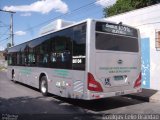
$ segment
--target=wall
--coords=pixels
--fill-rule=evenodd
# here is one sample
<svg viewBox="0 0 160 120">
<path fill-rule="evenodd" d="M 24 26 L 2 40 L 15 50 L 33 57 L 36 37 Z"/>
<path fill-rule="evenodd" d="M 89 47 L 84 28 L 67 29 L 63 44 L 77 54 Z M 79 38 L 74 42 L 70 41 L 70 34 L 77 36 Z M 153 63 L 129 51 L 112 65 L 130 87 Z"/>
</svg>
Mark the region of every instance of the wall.
<svg viewBox="0 0 160 120">
<path fill-rule="evenodd" d="M 124 24 L 125 24 L 138 28 L 140 31 L 141 36 L 142 52 L 142 71 L 143 85 L 141 85 L 145 88 L 150 88 L 158 90 L 160 90 L 160 73 L 160 51 L 157 51 L 155 47 L 155 38 L 156 40 L 155 32 L 158 28 L 160 31 L 160 4 L 156 4 L 158 5 L 155 5 L 147 7 L 141 9 L 135 10 L 125 13 L 110 17 L 106 18 L 105 19 L 109 21 L 113 21 L 117 23 L 121 22 Z M 147 59 L 149 60 L 146 60 Z"/>
</svg>

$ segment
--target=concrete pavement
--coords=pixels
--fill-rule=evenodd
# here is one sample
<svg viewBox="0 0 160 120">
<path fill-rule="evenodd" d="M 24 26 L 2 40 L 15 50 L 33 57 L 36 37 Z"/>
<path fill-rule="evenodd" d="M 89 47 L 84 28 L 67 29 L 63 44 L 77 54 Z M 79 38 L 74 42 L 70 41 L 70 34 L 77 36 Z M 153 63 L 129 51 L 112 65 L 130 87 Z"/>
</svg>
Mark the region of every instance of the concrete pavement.
<svg viewBox="0 0 160 120">
<path fill-rule="evenodd" d="M 142 100 L 148 102 L 157 102 L 155 101 L 160 102 L 160 92 L 156 90 L 150 89 L 144 89 L 143 87 L 142 92 L 138 93 L 131 94 L 129 95 L 125 95 L 128 97 L 132 97 L 130 98 Z"/>
</svg>

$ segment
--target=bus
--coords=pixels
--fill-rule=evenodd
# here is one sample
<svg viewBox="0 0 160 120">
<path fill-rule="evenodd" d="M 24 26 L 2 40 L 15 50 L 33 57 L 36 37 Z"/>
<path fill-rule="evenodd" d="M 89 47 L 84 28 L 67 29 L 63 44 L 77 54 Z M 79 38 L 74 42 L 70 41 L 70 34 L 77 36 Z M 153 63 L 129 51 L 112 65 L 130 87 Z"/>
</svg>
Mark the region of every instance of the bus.
<svg viewBox="0 0 160 120">
<path fill-rule="evenodd" d="M 39 89 L 44 96 L 48 93 L 63 97 L 76 99 L 91 100 L 104 98 L 123 95 L 141 92 L 141 59 L 140 36 L 139 30 L 130 26 L 124 25 L 121 23 L 116 23 L 103 20 L 87 19 L 80 22 L 67 26 L 55 31 L 39 37 L 8 49 L 8 75 L 11 80 L 20 82 Z"/>
</svg>

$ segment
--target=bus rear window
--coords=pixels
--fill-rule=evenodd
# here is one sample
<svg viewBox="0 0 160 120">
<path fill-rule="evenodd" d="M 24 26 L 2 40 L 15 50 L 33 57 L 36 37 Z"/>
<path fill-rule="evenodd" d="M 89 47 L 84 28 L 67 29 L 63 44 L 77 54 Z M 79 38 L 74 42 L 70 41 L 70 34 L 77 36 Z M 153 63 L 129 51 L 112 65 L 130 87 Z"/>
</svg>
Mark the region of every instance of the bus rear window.
<svg viewBox="0 0 160 120">
<path fill-rule="evenodd" d="M 138 38 L 131 37 L 127 36 L 118 35 L 109 33 L 98 33 L 97 31 L 96 36 L 96 49 L 101 50 L 106 50 L 117 51 L 132 52 L 137 52 L 139 51 L 138 46 Z"/>
</svg>

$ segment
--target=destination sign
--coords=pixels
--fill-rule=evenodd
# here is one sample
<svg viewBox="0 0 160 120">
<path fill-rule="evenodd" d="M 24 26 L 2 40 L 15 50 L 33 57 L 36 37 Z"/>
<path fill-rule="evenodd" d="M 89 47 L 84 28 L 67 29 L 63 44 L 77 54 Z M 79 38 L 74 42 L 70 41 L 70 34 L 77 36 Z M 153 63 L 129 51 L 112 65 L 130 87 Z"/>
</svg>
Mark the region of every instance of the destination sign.
<svg viewBox="0 0 160 120">
<path fill-rule="evenodd" d="M 116 24 L 104 22 L 97 22 L 96 25 L 96 31 L 105 32 L 111 33 L 124 35 L 136 37 L 139 36 L 137 34 L 137 30 L 133 28 L 131 28 L 127 26 L 125 26 L 121 24 Z"/>
</svg>

